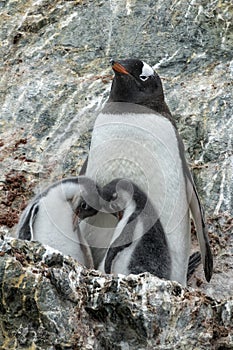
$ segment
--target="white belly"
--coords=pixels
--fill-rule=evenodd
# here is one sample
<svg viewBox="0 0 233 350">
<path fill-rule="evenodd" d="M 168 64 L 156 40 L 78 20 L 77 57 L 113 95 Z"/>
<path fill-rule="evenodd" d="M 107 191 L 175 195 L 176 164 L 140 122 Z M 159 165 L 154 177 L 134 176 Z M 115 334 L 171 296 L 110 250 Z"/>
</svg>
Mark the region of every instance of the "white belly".
<svg viewBox="0 0 233 350">
<path fill-rule="evenodd" d="M 101 212 L 96 215 L 88 218 L 84 220 L 80 223 L 80 230 L 85 241 L 87 241 L 92 251 L 92 256 L 94 263 L 94 267 L 98 267 L 100 263 L 103 259 L 105 255 L 106 251 L 109 246 L 117 224 L 117 219 L 113 215 L 102 213 Z M 98 269 L 104 272 L 105 271 L 99 268 Z"/>
<path fill-rule="evenodd" d="M 45 245 L 48 245 L 53 248 L 58 250 L 64 254 L 69 255 L 76 259 L 81 263 L 85 265 L 88 265 L 86 258 L 83 253 L 80 246 L 80 241 L 78 235 L 78 231 L 73 229 L 73 213 L 71 208 L 67 201 L 64 201 L 58 197 L 57 195 L 53 201 L 53 196 L 48 195 L 40 200 L 40 207 L 35 219 L 33 226 L 33 239 L 38 241 Z"/>
<path fill-rule="evenodd" d="M 94 179 L 98 184 L 105 185 L 113 179 L 120 177 L 128 178 L 135 182 L 149 197 L 157 210 L 166 235 L 171 253 L 172 263 L 172 279 L 176 280 L 185 285 L 186 283 L 186 272 L 188 263 L 190 240 L 189 215 L 186 191 L 186 186 L 178 146 L 177 140 L 173 126 L 167 119 L 158 114 L 124 114 L 116 115 L 100 114 L 97 118 L 93 132 L 91 145 L 86 175 Z"/>
</svg>

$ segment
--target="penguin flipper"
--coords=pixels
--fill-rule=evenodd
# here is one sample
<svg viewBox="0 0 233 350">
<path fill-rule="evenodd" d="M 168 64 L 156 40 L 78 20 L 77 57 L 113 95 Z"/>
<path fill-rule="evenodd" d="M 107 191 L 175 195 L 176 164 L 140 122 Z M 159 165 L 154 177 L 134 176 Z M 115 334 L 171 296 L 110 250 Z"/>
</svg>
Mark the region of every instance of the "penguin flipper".
<svg viewBox="0 0 233 350">
<path fill-rule="evenodd" d="M 33 240 L 33 224 L 36 218 L 39 208 L 38 201 L 34 202 L 33 202 L 27 206 L 22 215 L 19 222 L 17 229 L 17 236 L 19 239 L 28 240 L 30 241 Z"/>
<path fill-rule="evenodd" d="M 190 208 L 195 225 L 198 239 L 201 250 L 201 254 L 204 271 L 206 280 L 209 282 L 212 276 L 213 268 L 213 259 L 209 243 L 207 229 L 205 225 L 204 216 L 204 212 L 200 202 L 196 188 L 191 174 L 186 161 L 184 154 L 185 154 L 185 150 L 183 142 L 178 132 L 175 128 L 179 149 L 182 161 L 183 169 L 186 179 L 186 191 L 188 199 L 189 207 Z"/>
<path fill-rule="evenodd" d="M 202 262 L 204 267 L 205 278 L 209 282 L 212 276 L 213 268 L 213 259 L 210 247 L 208 238 L 208 234 L 204 219 L 204 213 L 202 208 L 200 202 L 195 186 L 190 173 L 187 177 L 187 189 L 189 200 L 189 205 L 195 225 L 198 239 L 201 251 Z"/>
<path fill-rule="evenodd" d="M 87 167 L 88 161 L 88 157 L 87 157 L 84 162 L 80 171 L 79 175 L 85 175 Z"/>
</svg>

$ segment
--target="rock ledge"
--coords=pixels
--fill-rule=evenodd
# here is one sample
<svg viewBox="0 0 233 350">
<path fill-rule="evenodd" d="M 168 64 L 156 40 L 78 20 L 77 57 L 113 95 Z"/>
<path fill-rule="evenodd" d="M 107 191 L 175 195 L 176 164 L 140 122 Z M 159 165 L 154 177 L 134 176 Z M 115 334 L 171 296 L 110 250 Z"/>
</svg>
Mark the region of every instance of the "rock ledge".
<svg viewBox="0 0 233 350">
<path fill-rule="evenodd" d="M 121 276 L 104 275 L 97 271 L 91 271 L 84 268 L 71 258 L 62 256 L 59 252 L 53 251 L 36 242 L 27 242 L 15 239 L 2 237 L 0 244 L 0 291 L 1 297 L 0 320 L 0 348 L 4 350 L 23 349 L 136 349 L 233 349 L 233 299 L 218 301 L 208 296 L 199 290 L 182 288 L 178 283 L 159 279 L 147 273 L 139 275 Z"/>
</svg>

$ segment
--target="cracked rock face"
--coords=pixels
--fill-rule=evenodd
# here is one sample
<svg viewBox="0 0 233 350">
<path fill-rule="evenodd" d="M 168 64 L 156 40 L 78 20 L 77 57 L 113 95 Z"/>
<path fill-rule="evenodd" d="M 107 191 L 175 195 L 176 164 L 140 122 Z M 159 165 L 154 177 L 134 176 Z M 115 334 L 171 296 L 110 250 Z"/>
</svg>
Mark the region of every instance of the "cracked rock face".
<svg viewBox="0 0 233 350">
<path fill-rule="evenodd" d="M 166 99 L 185 144 L 186 153 L 206 214 L 211 244 L 214 254 L 214 275 L 209 285 L 204 280 L 201 266 L 188 284 L 196 291 L 182 291 L 174 296 L 175 283 L 161 281 L 148 275 L 138 277 L 118 278 L 101 276 L 98 272 L 88 272 L 72 261 L 59 255 L 44 261 L 45 248 L 38 244 L 2 240 L 0 261 L 1 267 L 0 348 L 7 349 L 160 349 L 169 348 L 171 343 L 177 348 L 196 348 L 226 349 L 233 347 L 230 330 L 232 319 L 233 261 L 233 215 L 232 140 L 233 130 L 232 103 L 233 67 L 232 53 L 233 41 L 233 6 L 231 0 L 195 0 L 191 2 L 164 0 L 142 2 L 135 0 L 93 1 L 34 0 L 29 1 L 0 1 L 0 116 L 0 217 L 1 233 L 14 236 L 19 216 L 30 198 L 55 180 L 78 174 L 88 152 L 93 124 L 109 93 L 112 77 L 109 61 L 111 57 L 117 58 L 138 57 L 153 66 L 162 78 Z M 193 248 L 197 244 L 193 236 Z"/>
<path fill-rule="evenodd" d="M 5 350 L 16 349 L 164 349 L 168 348 L 185 349 L 223 349 L 232 348 L 233 344 L 232 332 L 233 310 L 233 300 L 217 301 L 199 290 L 182 288 L 178 283 L 159 279 L 147 273 L 136 276 L 132 275 L 127 277 L 120 275 L 116 277 L 106 276 L 96 271 L 89 271 L 82 267 L 74 260 L 63 256 L 56 252 L 52 253 L 40 244 L 6 238 L 0 241 L 1 258 L 0 263 L 1 320 L 0 337 L 0 347 Z"/>
</svg>

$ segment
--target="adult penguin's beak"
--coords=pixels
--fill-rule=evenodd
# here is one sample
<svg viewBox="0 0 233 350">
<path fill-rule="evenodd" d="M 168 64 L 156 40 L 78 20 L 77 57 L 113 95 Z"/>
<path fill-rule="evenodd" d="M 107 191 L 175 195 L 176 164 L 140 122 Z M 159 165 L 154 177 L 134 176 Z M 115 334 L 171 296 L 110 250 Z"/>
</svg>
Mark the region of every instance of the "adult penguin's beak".
<svg viewBox="0 0 233 350">
<path fill-rule="evenodd" d="M 129 73 L 124 66 L 117 62 L 112 59 L 110 62 L 112 66 L 112 70 L 113 68 L 114 72 L 118 72 L 119 73 L 128 75 Z"/>
</svg>

